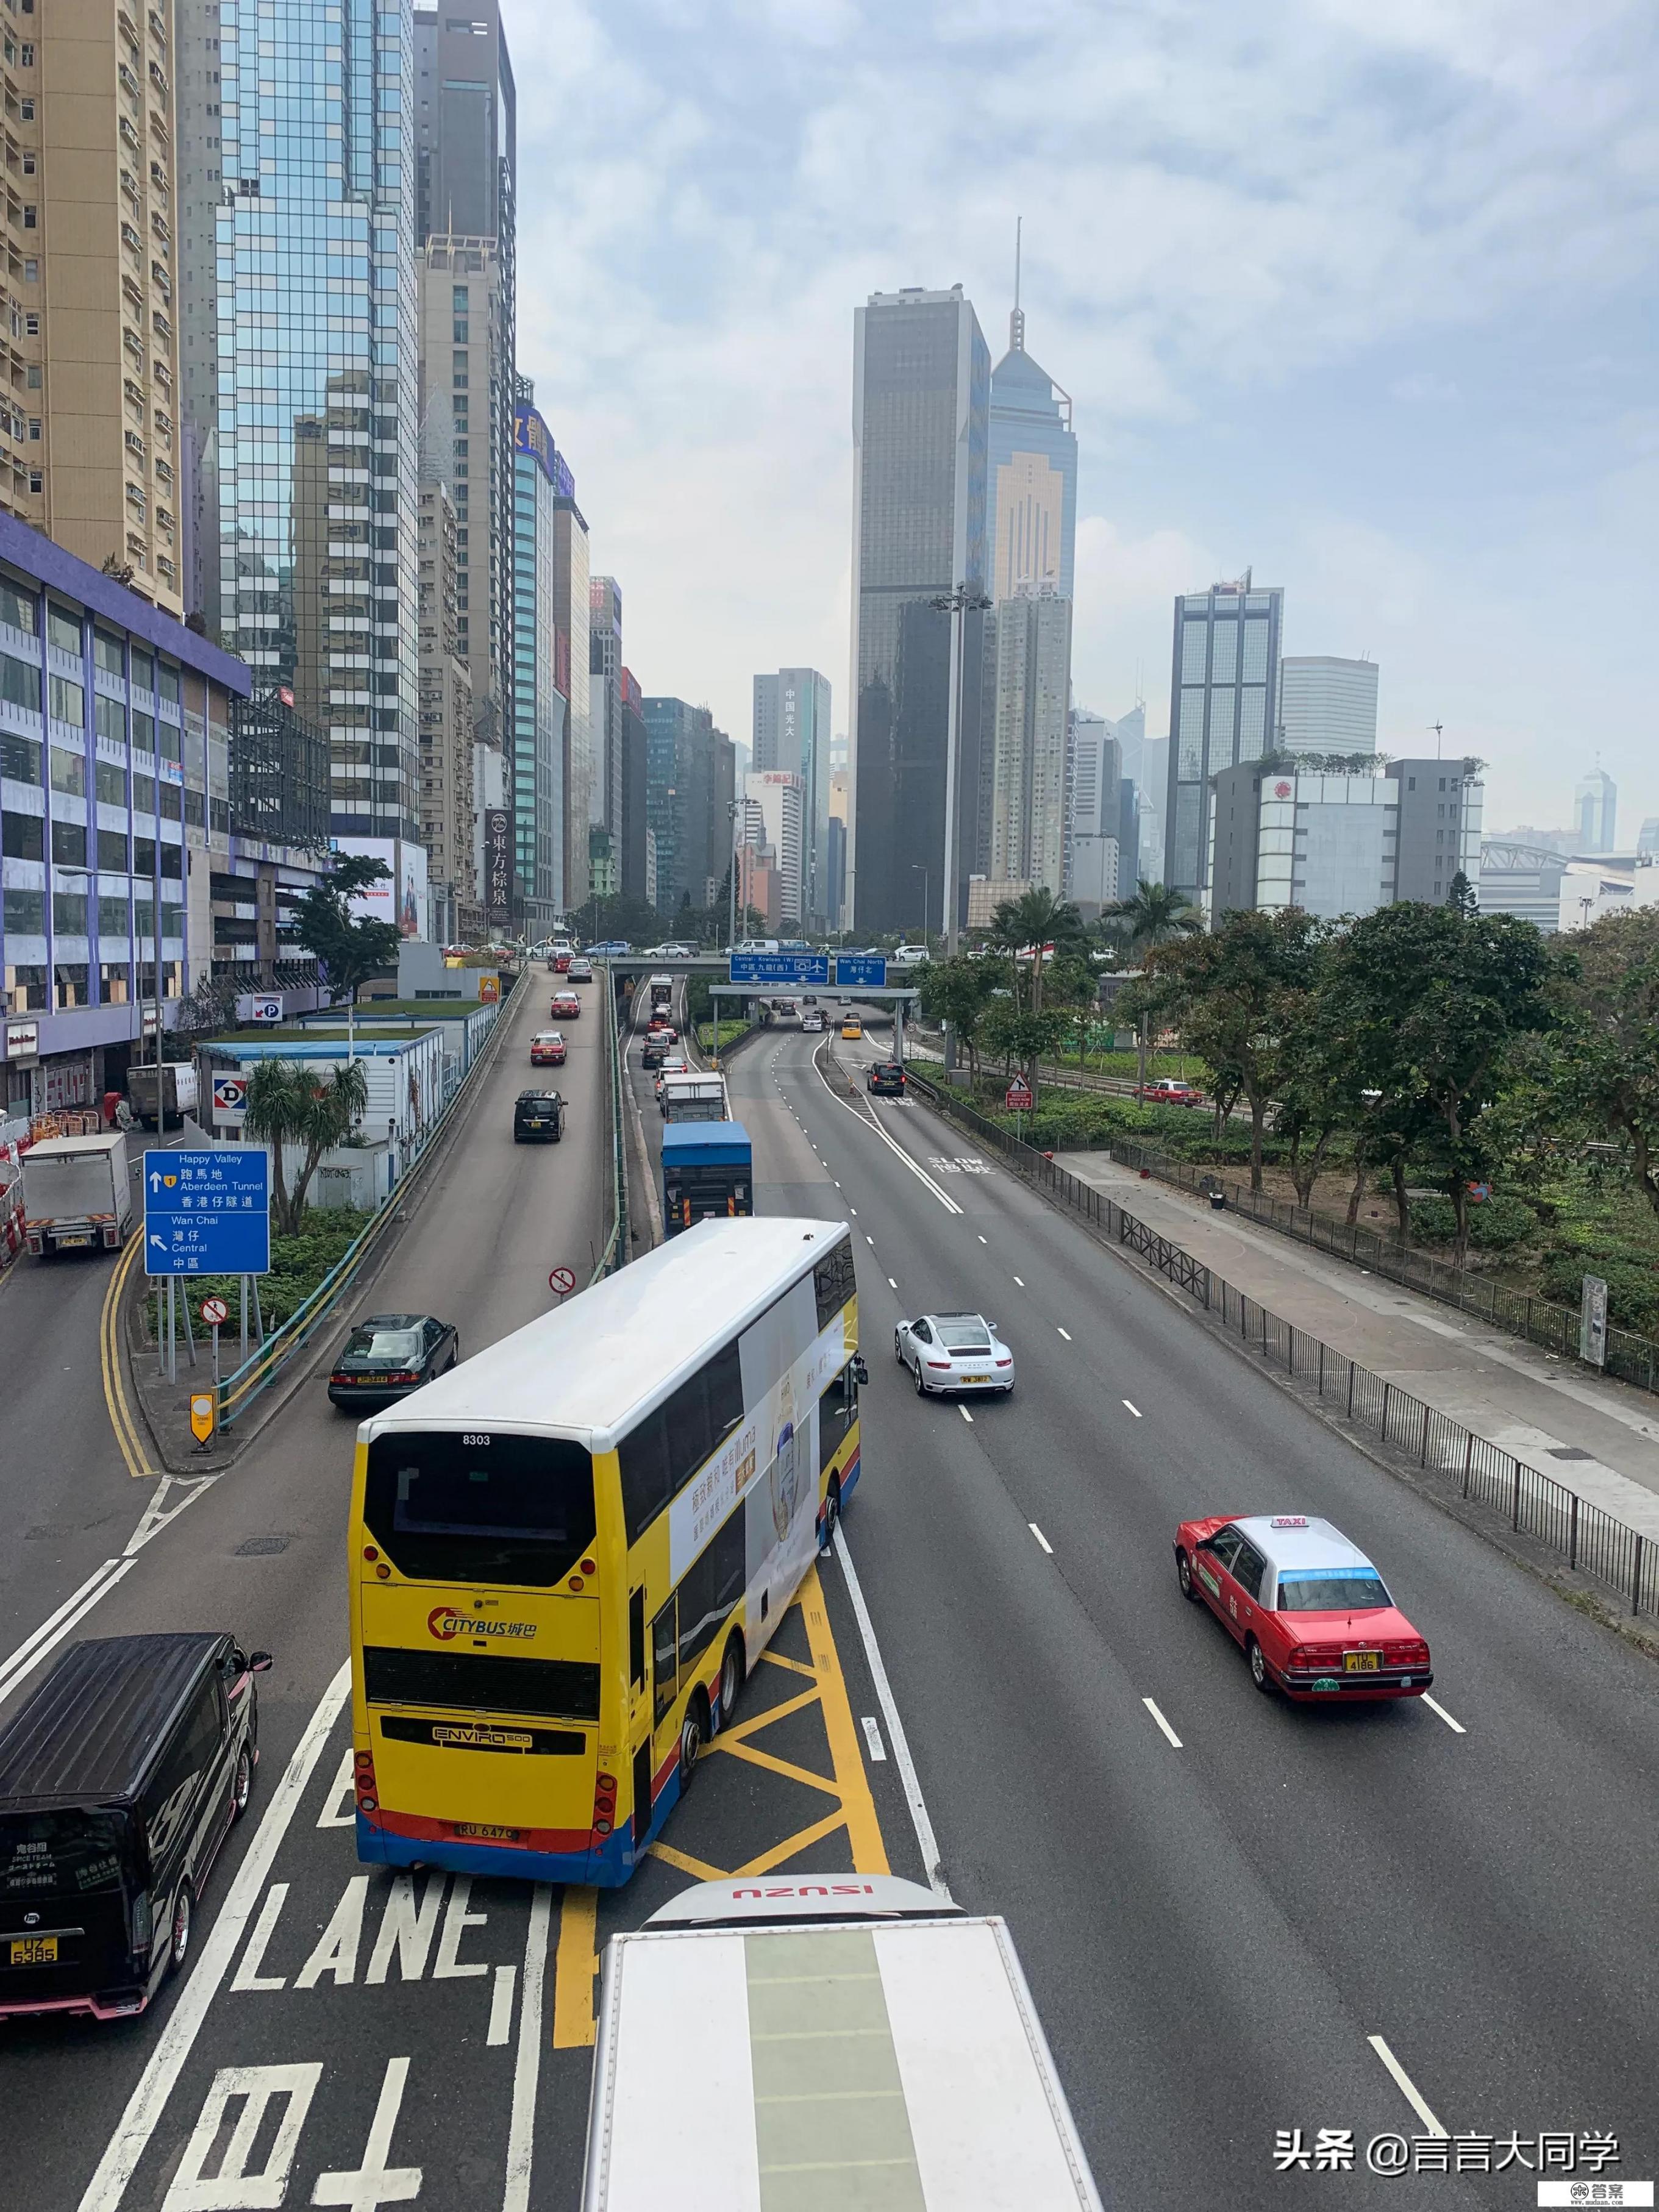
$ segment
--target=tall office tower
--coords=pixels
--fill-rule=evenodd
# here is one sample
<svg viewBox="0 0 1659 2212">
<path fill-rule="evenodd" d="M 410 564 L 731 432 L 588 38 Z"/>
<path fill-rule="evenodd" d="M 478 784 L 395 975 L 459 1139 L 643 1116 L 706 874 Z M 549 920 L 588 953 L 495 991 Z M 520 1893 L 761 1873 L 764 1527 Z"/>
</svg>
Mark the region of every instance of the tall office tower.
<svg viewBox="0 0 1659 2212">
<path fill-rule="evenodd" d="M 592 577 L 589 592 L 589 656 L 592 775 L 589 811 L 590 823 L 610 830 L 614 839 L 620 828 L 622 805 L 622 768 L 620 728 L 622 705 L 622 605 L 619 586 L 611 576 Z"/>
<path fill-rule="evenodd" d="M 587 524 L 575 501 L 573 483 L 566 485 L 556 498 L 554 514 L 554 569 L 555 617 L 562 642 L 562 652 L 568 668 L 565 744 L 565 892 L 568 911 L 582 905 L 589 896 L 589 836 L 593 775 L 590 662 L 590 562 Z"/>
<path fill-rule="evenodd" d="M 777 921 L 799 928 L 804 918 L 805 878 L 805 787 L 800 775 L 785 769 L 773 769 L 750 772 L 743 784 L 743 811 L 739 823 L 740 842 L 773 853 L 777 884 Z"/>
<path fill-rule="evenodd" d="M 1576 790 L 1574 809 L 1578 851 L 1593 854 L 1611 853 L 1615 850 L 1617 802 L 1617 787 L 1612 778 L 1598 766 L 1580 780 Z"/>
<path fill-rule="evenodd" d="M 996 607 L 996 682 L 994 700 L 994 781 L 990 874 L 993 883 L 1046 887 L 1059 896 L 1064 879 L 1065 804 L 1072 605 L 1050 586 L 1023 585 Z"/>
<path fill-rule="evenodd" d="M 641 689 L 631 671 L 623 666 L 619 672 L 620 805 L 617 828 L 613 836 L 613 852 L 617 857 L 619 892 L 627 898 L 653 902 L 653 893 L 647 886 L 647 740 Z"/>
<path fill-rule="evenodd" d="M 1070 763 L 1066 787 L 1066 834 L 1064 893 L 1091 919 L 1103 907 L 1124 894 L 1134 860 L 1133 849 L 1126 846 L 1122 801 L 1122 748 L 1113 724 L 1090 710 L 1076 708 L 1070 717 Z"/>
<path fill-rule="evenodd" d="M 523 396 L 516 408 L 514 590 L 514 681 L 509 716 L 509 801 L 514 818 L 515 902 L 527 935 L 544 936 L 566 914 L 564 737 L 568 704 L 568 638 L 556 626 L 557 514 L 562 465 L 544 421 L 535 408 L 528 380 L 519 380 Z"/>
<path fill-rule="evenodd" d="M 647 736 L 647 823 L 655 837 L 656 907 L 670 917 L 687 905 L 697 909 L 708 906 L 724 881 L 734 844 L 732 811 L 735 793 L 735 749 L 728 737 L 714 727 L 710 710 L 670 696 L 647 696 L 641 704 Z"/>
<path fill-rule="evenodd" d="M 1280 588 L 1257 589 L 1248 570 L 1242 580 L 1176 599 L 1170 721 L 1171 738 L 1165 812 L 1164 881 L 1196 902 L 1207 884 L 1206 794 L 1211 777 L 1225 769 L 1258 758 L 1271 747 L 1277 726 L 1277 689 L 1283 593 Z"/>
<path fill-rule="evenodd" d="M 801 903 L 798 918 L 827 927 L 830 920 L 827 826 L 830 812 L 830 684 L 814 670 L 798 668 L 754 677 L 752 773 L 785 771 L 799 778 L 802 793 Z"/>
<path fill-rule="evenodd" d="M 990 386 L 986 531 L 989 568 L 988 588 L 994 599 L 1012 599 L 1022 584 L 1048 584 L 1066 599 L 1073 597 L 1078 459 L 1070 398 L 1024 350 L 1024 316 L 1017 301 L 1010 318 L 1009 350 L 994 370 Z"/>
<path fill-rule="evenodd" d="M 952 718 L 952 617 L 931 604 L 960 583 L 982 592 L 987 575 L 985 521 L 990 374 L 988 349 L 960 284 L 947 290 L 873 294 L 854 316 L 851 822 L 848 858 L 848 897 L 860 930 L 883 933 L 915 925 L 916 879 L 927 866 L 938 910 L 958 918 L 965 909 L 967 879 L 977 866 L 984 619 L 976 611 L 963 617 L 959 713 Z M 949 889 L 939 881 L 947 866 L 947 791 L 955 817 L 949 836 Z"/>
<path fill-rule="evenodd" d="M 465 9 L 440 12 L 436 0 L 415 0 L 413 128 L 416 242 L 447 239 L 468 263 L 457 270 L 453 340 L 448 364 L 470 468 L 456 480 L 462 594 L 461 636 L 469 659 L 483 747 L 501 745 L 512 690 L 512 578 L 516 325 L 516 94 L 497 0 L 471 0 Z M 434 348 L 428 374 L 444 367 L 441 351 Z"/>
<path fill-rule="evenodd" d="M 218 381 L 217 473 L 221 635 L 254 669 L 256 685 L 292 684 L 301 714 L 325 726 L 331 741 L 333 831 L 399 863 L 389 841 L 419 838 L 416 641 L 419 400 L 412 189 L 400 116 L 375 89 L 408 82 L 410 20 L 406 11 L 362 12 L 335 0 L 270 0 L 225 26 L 221 49 L 223 197 L 216 218 Z"/>
<path fill-rule="evenodd" d="M 222 95 L 221 0 L 173 0 L 176 268 L 178 282 L 179 380 L 175 409 L 179 472 L 181 592 L 187 611 L 200 611 L 211 635 L 221 629 L 216 449 L 218 426 L 216 224 L 223 194 Z"/>
<path fill-rule="evenodd" d="M 448 489 L 438 474 L 422 471 L 419 513 L 418 703 L 421 769 L 420 813 L 435 938 L 441 944 L 469 939 L 482 929 L 484 917 L 474 865 L 473 708 L 469 671 L 459 648 L 456 513 Z"/>
<path fill-rule="evenodd" d="M 1282 657 L 1280 664 L 1277 748 L 1288 751 L 1370 756 L 1376 750 L 1378 677 L 1377 665 L 1369 660 L 1307 655 Z"/>
<path fill-rule="evenodd" d="M 1140 775 L 1136 787 L 1139 823 L 1137 878 L 1153 884 L 1165 882 L 1164 818 L 1167 802 L 1170 741 L 1166 737 L 1143 738 Z M 1129 896 L 1136 887 L 1133 882 L 1126 885 L 1123 896 Z"/>
<path fill-rule="evenodd" d="M 143 597 L 175 617 L 183 611 L 177 381 L 173 51 L 161 14 L 122 9 L 107 0 L 81 0 L 14 18 L 7 31 L 4 76 L 9 242 L 3 270 L 6 398 L 0 405 L 0 509 L 40 531 L 96 568 L 110 563 Z"/>
</svg>

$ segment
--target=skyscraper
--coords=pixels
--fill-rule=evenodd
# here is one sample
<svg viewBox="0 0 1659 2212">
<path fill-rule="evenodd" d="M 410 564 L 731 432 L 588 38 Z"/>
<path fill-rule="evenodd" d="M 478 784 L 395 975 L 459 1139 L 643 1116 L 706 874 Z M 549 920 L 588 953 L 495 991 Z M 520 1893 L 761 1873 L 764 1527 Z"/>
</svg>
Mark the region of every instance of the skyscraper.
<svg viewBox="0 0 1659 2212">
<path fill-rule="evenodd" d="M 1164 881 L 1196 902 L 1207 883 L 1206 794 L 1211 777 L 1224 769 L 1258 758 L 1270 748 L 1277 721 L 1277 690 L 1283 592 L 1280 588 L 1257 589 L 1248 570 L 1242 580 L 1176 599 L 1170 718 L 1171 737 L 1165 816 Z"/>
<path fill-rule="evenodd" d="M 1592 854 L 1613 853 L 1616 842 L 1617 787 L 1612 778 L 1598 766 L 1580 780 L 1575 793 L 1575 820 L 1579 851 Z"/>
<path fill-rule="evenodd" d="M 994 702 L 994 763 L 990 877 L 993 883 L 1027 888 L 1042 885 L 1059 896 L 1064 879 L 1065 804 L 1072 604 L 1051 586 L 1022 583 L 996 605 L 996 686 Z"/>
<path fill-rule="evenodd" d="M 620 732 L 622 705 L 622 599 L 615 578 L 596 575 L 590 580 L 589 603 L 590 717 L 592 724 L 592 784 L 589 809 L 590 825 L 604 828 L 615 838 L 620 831 L 623 777 Z"/>
<path fill-rule="evenodd" d="M 1281 660 L 1278 721 L 1279 746 L 1287 751 L 1359 756 L 1374 754 L 1376 747 L 1378 672 L 1375 662 L 1329 656 L 1285 656 Z"/>
<path fill-rule="evenodd" d="M 574 483 L 566 481 L 555 499 L 553 517 L 555 620 L 561 641 L 562 669 L 568 665 L 564 751 L 564 877 L 567 912 L 584 904 L 589 895 L 589 837 L 592 784 L 590 649 L 590 568 L 587 525 L 574 499 Z"/>
<path fill-rule="evenodd" d="M 466 662 L 459 654 L 457 623 L 457 525 L 453 501 L 440 475 L 423 471 L 420 494 L 418 646 L 422 837 L 427 851 L 434 938 L 443 943 L 481 929 L 484 919 L 474 862 L 474 780 L 472 700 Z"/>
<path fill-rule="evenodd" d="M 514 817 L 515 901 L 528 934 L 543 935 L 566 913 L 564 735 L 568 702 L 568 641 L 558 630 L 556 612 L 556 519 L 562 478 L 568 480 L 527 380 L 519 380 L 522 397 L 515 410 L 514 553 L 513 603 L 514 647 L 508 798 Z"/>
<path fill-rule="evenodd" d="M 797 917 L 826 927 L 830 922 L 828 842 L 831 690 L 829 680 L 811 669 L 794 668 L 754 677 L 751 773 L 787 771 L 800 780 L 802 808 L 800 905 Z"/>
<path fill-rule="evenodd" d="M 1025 318 L 1018 302 L 1018 277 L 1016 303 L 1011 316 L 1009 349 L 993 372 L 990 391 L 987 499 L 988 588 L 994 599 L 1012 599 L 1021 584 L 1048 584 L 1067 599 L 1073 597 L 1078 459 L 1070 398 L 1025 350 Z"/>
<path fill-rule="evenodd" d="M 647 871 L 647 734 L 643 715 L 643 696 L 636 678 L 625 665 L 620 672 L 620 809 L 617 828 L 612 835 L 620 892 L 626 897 L 654 904 L 654 866 Z"/>
<path fill-rule="evenodd" d="M 852 820 L 848 857 L 848 895 L 860 930 L 897 931 L 915 919 L 913 868 L 928 859 L 941 912 L 960 915 L 978 854 L 983 618 L 975 611 L 963 617 L 961 714 L 951 756 L 952 618 L 930 603 L 960 583 L 982 592 L 986 576 L 985 511 L 990 378 L 988 349 L 962 287 L 873 295 L 854 316 L 852 687 Z M 947 792 L 955 812 L 949 853 L 951 884 L 940 884 L 947 859 Z"/>
<path fill-rule="evenodd" d="M 9 228 L 6 313 L 0 338 L 6 353 L 6 400 L 0 407 L 0 509 L 35 527 L 97 568 L 106 562 L 131 572 L 131 587 L 171 615 L 182 614 L 180 442 L 176 434 L 178 270 L 174 261 L 173 58 L 170 26 L 155 10 L 131 12 L 104 0 L 14 15 L 5 42 L 5 125 Z"/>
<path fill-rule="evenodd" d="M 1136 859 L 1132 847 L 1126 853 L 1122 817 L 1123 752 L 1115 726 L 1097 713 L 1077 708 L 1070 720 L 1070 766 L 1066 786 L 1066 837 L 1065 894 L 1090 917 L 1127 890 Z"/>
<path fill-rule="evenodd" d="M 804 919 L 804 787 L 800 776 L 787 769 L 751 771 L 744 781 L 738 842 L 753 849 L 769 854 L 776 896 L 776 912 L 767 919 L 798 928 Z"/>
<path fill-rule="evenodd" d="M 274 0 L 224 23 L 221 46 L 223 194 L 216 216 L 217 463 L 220 626 L 225 641 L 254 668 L 256 684 L 291 684 L 331 739 L 333 829 L 357 839 L 419 838 L 416 647 L 418 396 L 412 181 L 402 117 L 375 88 L 409 82 L 410 18 L 406 11 L 362 12 L 331 0 Z"/>
<path fill-rule="evenodd" d="M 731 809 L 734 800 L 735 750 L 729 738 L 713 726 L 710 710 L 671 696 L 647 696 L 641 704 L 647 738 L 647 824 L 654 836 L 657 908 L 670 917 L 684 907 L 707 908 L 724 880 L 734 844 Z"/>
</svg>

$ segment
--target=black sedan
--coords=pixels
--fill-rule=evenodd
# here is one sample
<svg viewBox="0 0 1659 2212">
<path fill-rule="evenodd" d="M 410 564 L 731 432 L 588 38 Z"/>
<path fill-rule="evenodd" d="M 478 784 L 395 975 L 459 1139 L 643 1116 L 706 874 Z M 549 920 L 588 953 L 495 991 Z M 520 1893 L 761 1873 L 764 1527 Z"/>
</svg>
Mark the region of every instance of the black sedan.
<svg viewBox="0 0 1659 2212">
<path fill-rule="evenodd" d="M 355 1328 L 333 1363 L 327 1391 L 331 1403 L 346 1409 L 370 1410 L 404 1397 L 455 1365 L 459 1358 L 459 1336 L 455 1326 L 428 1315 L 396 1313 L 370 1316 Z"/>
<path fill-rule="evenodd" d="M 867 1091 L 875 1095 L 903 1097 L 905 1093 L 905 1072 L 902 1065 L 896 1060 L 873 1062 L 870 1066 L 867 1078 Z"/>
<path fill-rule="evenodd" d="M 513 1127 L 514 1141 L 562 1141 L 565 1108 L 562 1095 L 556 1091 L 528 1090 L 520 1094 L 515 1102 Z"/>
</svg>

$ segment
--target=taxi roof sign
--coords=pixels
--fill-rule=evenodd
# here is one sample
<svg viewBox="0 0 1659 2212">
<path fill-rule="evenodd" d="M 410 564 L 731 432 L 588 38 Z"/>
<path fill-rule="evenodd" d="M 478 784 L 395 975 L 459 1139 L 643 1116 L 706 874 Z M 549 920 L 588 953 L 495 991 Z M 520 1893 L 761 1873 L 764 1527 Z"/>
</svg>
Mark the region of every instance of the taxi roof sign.
<svg viewBox="0 0 1659 2212">
<path fill-rule="evenodd" d="M 1275 1528 L 1304 1528 L 1309 1525 L 1307 1516 L 1298 1515 L 1273 1516 L 1269 1524 Z"/>
</svg>

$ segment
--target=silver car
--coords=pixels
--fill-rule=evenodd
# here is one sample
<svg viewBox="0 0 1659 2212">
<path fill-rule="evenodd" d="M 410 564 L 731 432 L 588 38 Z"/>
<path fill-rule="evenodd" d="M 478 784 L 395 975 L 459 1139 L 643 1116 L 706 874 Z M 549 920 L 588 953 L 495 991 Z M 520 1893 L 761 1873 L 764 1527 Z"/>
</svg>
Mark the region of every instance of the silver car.
<svg viewBox="0 0 1659 2212">
<path fill-rule="evenodd" d="M 895 1330 L 895 1358 L 911 1370 L 918 1395 L 948 1393 L 1012 1393 L 1016 1372 L 1011 1351 L 996 1335 L 994 1324 L 975 1313 L 929 1314 L 898 1322 Z"/>
</svg>

